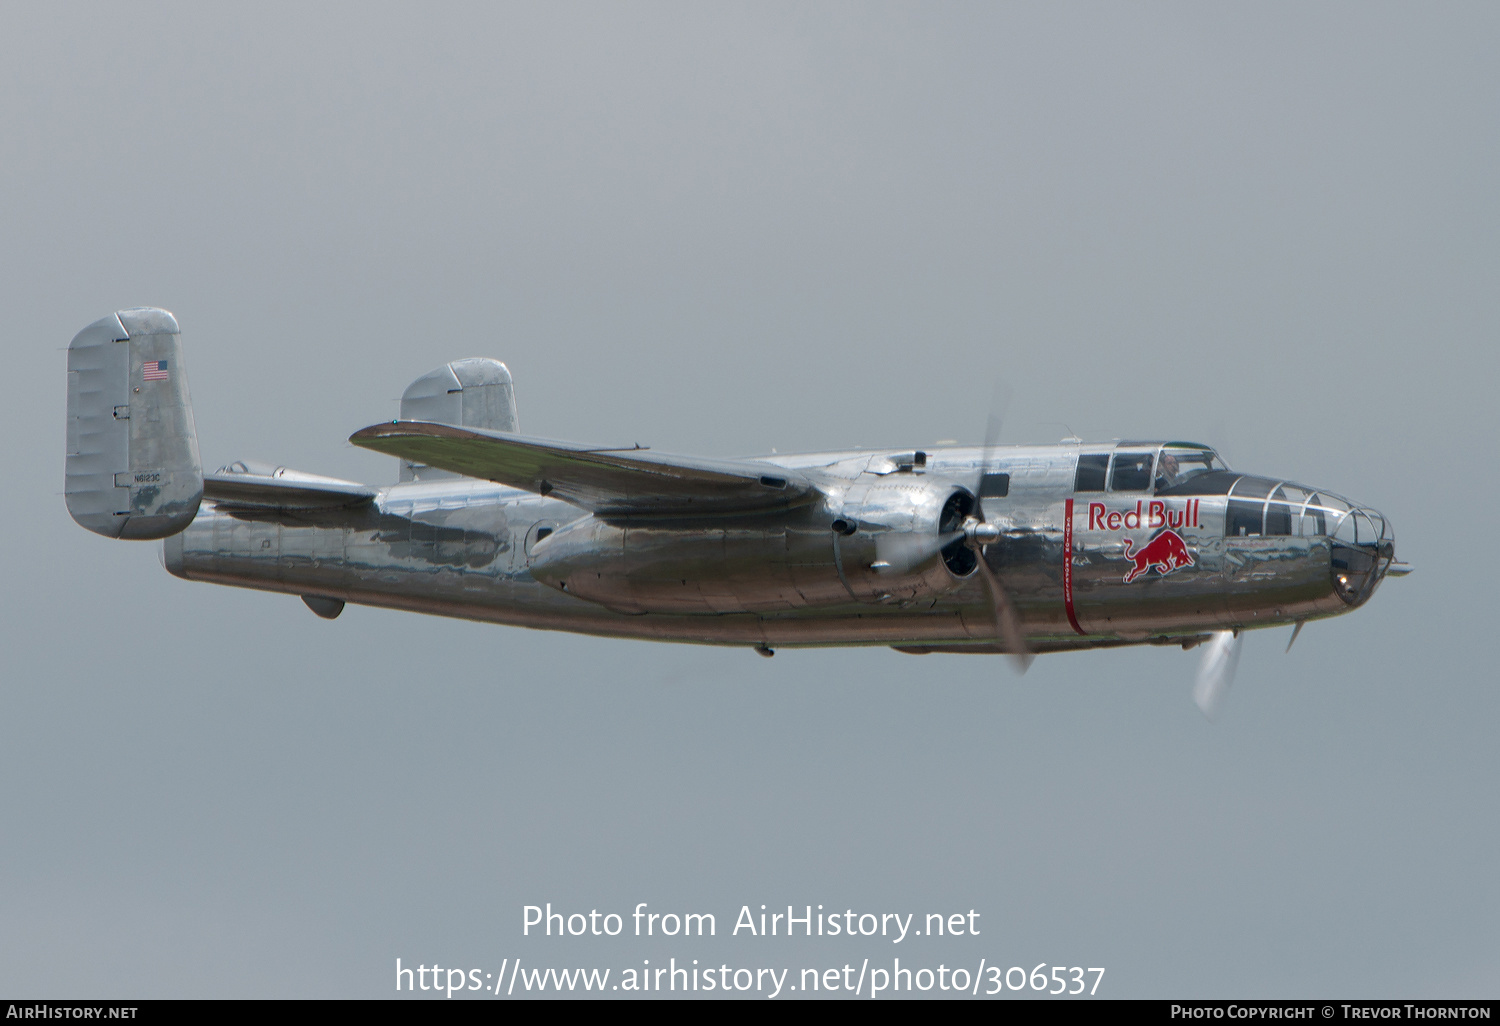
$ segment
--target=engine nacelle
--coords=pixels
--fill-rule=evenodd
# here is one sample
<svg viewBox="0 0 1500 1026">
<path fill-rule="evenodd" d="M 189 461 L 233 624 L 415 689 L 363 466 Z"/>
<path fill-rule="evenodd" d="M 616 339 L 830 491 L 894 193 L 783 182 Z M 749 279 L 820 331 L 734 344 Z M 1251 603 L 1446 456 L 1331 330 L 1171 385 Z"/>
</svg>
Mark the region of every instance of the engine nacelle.
<svg viewBox="0 0 1500 1026">
<path fill-rule="evenodd" d="M 538 581 L 620 612 L 682 614 L 764 613 L 811 606 L 922 601 L 950 590 L 975 571 L 977 557 L 959 536 L 940 547 L 942 537 L 957 532 L 976 504 L 971 493 L 952 484 L 915 475 L 858 482 L 843 495 L 787 517 L 763 515 L 691 523 L 608 521 L 586 516 L 533 545 L 531 572 Z"/>
</svg>

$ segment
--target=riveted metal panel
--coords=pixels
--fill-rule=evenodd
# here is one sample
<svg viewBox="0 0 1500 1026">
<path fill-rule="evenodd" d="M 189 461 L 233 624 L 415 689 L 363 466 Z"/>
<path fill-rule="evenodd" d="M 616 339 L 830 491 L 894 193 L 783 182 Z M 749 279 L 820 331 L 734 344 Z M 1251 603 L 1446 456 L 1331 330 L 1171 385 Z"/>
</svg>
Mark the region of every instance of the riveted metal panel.
<svg viewBox="0 0 1500 1026">
<path fill-rule="evenodd" d="M 70 514 L 85 528 L 105 536 L 132 539 L 159 539 L 184 529 L 195 517 L 202 497 L 203 481 L 177 323 L 168 311 L 146 308 L 121 312 L 88 325 L 70 344 L 68 362 L 68 418 L 65 495 Z"/>
</svg>

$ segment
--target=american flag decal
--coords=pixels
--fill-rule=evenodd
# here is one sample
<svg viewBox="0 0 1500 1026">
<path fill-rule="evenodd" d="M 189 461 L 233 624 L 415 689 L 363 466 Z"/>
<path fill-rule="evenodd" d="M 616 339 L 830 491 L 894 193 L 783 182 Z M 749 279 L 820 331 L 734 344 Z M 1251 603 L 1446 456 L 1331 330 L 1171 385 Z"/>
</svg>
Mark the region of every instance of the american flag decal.
<svg viewBox="0 0 1500 1026">
<path fill-rule="evenodd" d="M 142 377 L 143 381 L 163 381 L 168 380 L 168 361 L 164 360 L 143 362 Z"/>
</svg>

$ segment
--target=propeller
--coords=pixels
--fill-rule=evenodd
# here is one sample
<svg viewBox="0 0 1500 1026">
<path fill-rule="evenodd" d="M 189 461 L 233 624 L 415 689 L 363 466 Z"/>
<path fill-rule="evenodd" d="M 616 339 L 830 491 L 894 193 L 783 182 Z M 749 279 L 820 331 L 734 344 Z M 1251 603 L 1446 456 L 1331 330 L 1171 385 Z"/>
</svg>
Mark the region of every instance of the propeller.
<svg viewBox="0 0 1500 1026">
<path fill-rule="evenodd" d="M 1194 690 L 1194 701 L 1209 720 L 1213 721 L 1227 694 L 1234 677 L 1241 650 L 1242 639 L 1236 631 L 1216 631 L 1206 643 Z"/>
<path fill-rule="evenodd" d="M 1024 674 L 1034 658 L 1027 644 L 1020 618 L 1010 597 L 999 577 L 986 561 L 985 550 L 988 544 L 1000 541 L 1000 526 L 987 521 L 983 507 L 984 485 L 1003 423 L 1005 409 L 1009 400 L 1009 391 L 996 384 L 987 425 L 985 444 L 973 493 L 976 501 L 975 515 L 964 519 L 963 530 L 965 541 L 974 551 L 977 558 L 977 567 L 986 585 L 996 626 L 997 637 L 1004 642 L 1017 673 Z"/>
<path fill-rule="evenodd" d="M 997 638 L 1003 640 L 1019 673 L 1024 673 L 1034 658 L 1026 643 L 1021 621 L 999 577 L 985 560 L 984 550 L 987 545 L 999 540 L 1000 528 L 971 515 L 965 519 L 962 530 L 926 536 L 902 532 L 887 532 L 876 536 L 877 561 L 871 565 L 877 572 L 895 574 L 905 573 L 955 543 L 965 544 L 974 550 L 977 567 L 985 583 L 996 625 Z"/>
<path fill-rule="evenodd" d="M 971 491 L 975 503 L 956 530 L 926 535 L 897 531 L 883 532 L 875 536 L 876 560 L 871 566 L 879 573 L 904 574 L 954 544 L 964 544 L 973 551 L 977 567 L 984 582 L 995 623 L 997 639 L 1003 643 L 1018 673 L 1024 673 L 1033 659 L 1020 618 L 1010 597 L 1000 578 L 985 560 L 985 548 L 1001 539 L 1001 527 L 986 520 L 983 508 L 984 487 L 1003 421 L 1003 399 L 1008 400 L 1009 392 L 997 386 L 987 426 L 986 437 L 977 480 Z"/>
<path fill-rule="evenodd" d="M 978 567 L 988 588 L 998 636 L 1004 640 L 1010 657 L 1018 674 L 1024 674 L 1034 657 L 1026 643 L 1024 632 L 1018 615 L 998 577 L 988 565 L 980 548 L 978 552 Z"/>
<path fill-rule="evenodd" d="M 904 531 L 889 531 L 875 535 L 876 561 L 871 567 L 882 573 L 904 574 L 937 554 L 953 542 L 963 540 L 965 536 L 962 531 L 925 535 Z"/>
</svg>

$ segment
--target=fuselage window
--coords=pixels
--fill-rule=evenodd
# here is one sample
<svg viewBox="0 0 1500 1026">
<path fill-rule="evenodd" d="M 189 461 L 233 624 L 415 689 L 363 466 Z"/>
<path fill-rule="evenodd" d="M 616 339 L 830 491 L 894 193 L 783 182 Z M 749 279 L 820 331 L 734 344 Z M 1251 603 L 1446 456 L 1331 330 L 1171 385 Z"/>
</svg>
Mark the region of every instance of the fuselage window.
<svg viewBox="0 0 1500 1026">
<path fill-rule="evenodd" d="M 1264 505 L 1262 500 L 1230 499 L 1226 519 L 1226 534 L 1232 537 L 1258 536 L 1261 534 Z"/>
<path fill-rule="evenodd" d="M 1145 491 L 1150 487 L 1152 480 L 1152 470 L 1154 462 L 1154 454 L 1149 452 L 1143 453 L 1130 453 L 1122 452 L 1115 455 L 1110 484 L 1110 491 Z"/>
<path fill-rule="evenodd" d="M 980 498 L 987 498 L 1008 497 L 1010 478 L 1009 473 L 986 473 L 982 475 L 980 487 Z"/>
<path fill-rule="evenodd" d="M 1326 520 L 1321 497 L 1315 493 L 1310 496 L 1302 513 L 1301 534 L 1305 536 L 1319 536 L 1326 535 Z"/>
<path fill-rule="evenodd" d="M 1226 516 L 1226 535 L 1233 537 L 1259 536 L 1263 534 L 1266 503 L 1266 498 L 1275 482 L 1246 476 L 1237 480 L 1231 489 Z"/>
<path fill-rule="evenodd" d="M 1079 457 L 1075 478 L 1075 492 L 1103 492 L 1105 488 L 1106 473 L 1109 459 L 1108 454 L 1084 454 Z"/>
<path fill-rule="evenodd" d="M 1265 534 L 1269 536 L 1292 534 L 1292 514 L 1286 487 L 1278 486 L 1272 494 L 1266 508 L 1265 521 Z"/>
</svg>

